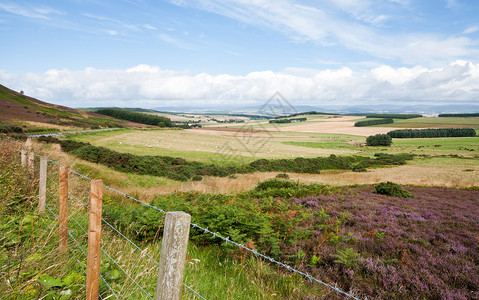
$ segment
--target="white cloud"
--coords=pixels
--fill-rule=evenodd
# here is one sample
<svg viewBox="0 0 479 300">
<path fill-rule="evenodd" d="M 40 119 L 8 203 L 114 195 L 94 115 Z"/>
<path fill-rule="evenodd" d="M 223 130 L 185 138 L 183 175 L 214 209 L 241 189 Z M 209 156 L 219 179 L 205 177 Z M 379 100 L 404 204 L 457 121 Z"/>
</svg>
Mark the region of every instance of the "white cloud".
<svg viewBox="0 0 479 300">
<path fill-rule="evenodd" d="M 149 24 L 144 24 L 143 27 L 150 30 L 156 30 L 158 29 L 154 26 Z"/>
<path fill-rule="evenodd" d="M 308 5 L 301 5 L 292 0 L 267 1 L 263 0 L 208 0 L 176 1 L 169 0 L 173 4 L 192 7 L 228 17 L 255 26 L 272 29 L 283 33 L 293 40 L 314 42 L 325 46 L 338 45 L 357 51 L 358 50 L 382 59 L 396 59 L 409 64 L 442 63 L 454 60 L 459 57 L 468 58 L 478 57 L 477 42 L 467 37 L 455 36 L 446 36 L 442 34 L 416 33 L 394 33 L 390 31 L 386 34 L 381 33 L 375 26 L 388 20 L 390 16 L 380 13 L 372 1 L 344 0 L 323 2 L 321 6 L 313 2 Z M 388 0 L 393 3 L 407 6 L 410 1 L 398 0 Z M 351 18 L 343 17 L 345 11 Z M 449 0 L 451 5 L 456 1 Z"/>
<path fill-rule="evenodd" d="M 474 33 L 478 31 L 479 31 L 479 26 L 475 25 L 470 27 L 468 27 L 465 31 L 464 29 L 463 34 L 469 34 Z"/>
<path fill-rule="evenodd" d="M 204 73 L 192 74 L 182 71 L 164 70 L 156 66 L 140 65 L 124 70 L 105 70 L 89 68 L 79 71 L 53 69 L 41 74 L 31 73 L 23 75 L 11 74 L 0 70 L 0 81 L 8 87 L 18 90 L 24 90 L 28 95 L 50 102 L 75 107 L 98 106 L 137 106 L 160 107 L 167 105 L 186 106 L 192 103 L 206 105 L 214 103 L 224 107 L 241 104 L 260 104 L 278 91 L 294 104 L 320 105 L 329 104 L 350 104 L 359 105 L 377 101 L 387 103 L 400 99 L 404 103 L 409 101 L 433 103 L 465 103 L 476 104 L 479 97 L 479 64 L 465 61 L 459 61 L 437 68 L 427 68 L 419 66 L 408 68 L 394 68 L 386 65 L 363 71 L 355 71 L 347 67 L 320 70 L 291 68 L 280 72 L 267 71 L 253 72 L 242 76 L 225 74 L 213 75 Z"/>
<path fill-rule="evenodd" d="M 446 7 L 449 8 L 454 8 L 459 6 L 459 4 L 458 0 L 446 0 Z"/>
<path fill-rule="evenodd" d="M 47 7 L 34 7 L 36 8 L 21 6 L 21 5 L 5 3 L 0 3 L 0 9 L 12 14 L 18 15 L 24 17 L 38 19 L 50 19 L 50 15 L 58 14 L 63 15 L 64 13 L 60 11 Z"/>
</svg>

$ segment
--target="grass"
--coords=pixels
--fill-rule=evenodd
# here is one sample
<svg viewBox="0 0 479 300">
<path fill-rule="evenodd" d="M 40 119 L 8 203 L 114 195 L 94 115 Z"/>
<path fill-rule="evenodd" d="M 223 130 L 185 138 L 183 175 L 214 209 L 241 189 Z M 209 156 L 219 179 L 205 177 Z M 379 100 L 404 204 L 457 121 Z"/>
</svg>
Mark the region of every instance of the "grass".
<svg viewBox="0 0 479 300">
<path fill-rule="evenodd" d="M 85 292 L 85 258 L 75 241 L 69 239 L 69 255 L 63 255 L 57 251 L 58 239 L 58 223 L 53 215 L 48 211 L 42 216 L 36 212 L 36 195 L 38 188 L 35 181 L 30 184 L 23 169 L 18 166 L 18 154 L 11 151 L 20 147 L 18 143 L 1 140 L 0 145 L 0 159 L 3 167 L 0 171 L 0 222 L 0 299 L 59 299 L 62 293 L 71 293 L 70 299 L 83 299 Z M 188 251 L 185 282 L 207 299 L 271 299 L 284 298 L 288 299 L 309 298 L 327 293 L 321 286 L 309 284 L 299 276 L 279 271 L 273 266 L 248 255 L 237 252 L 238 256 L 228 255 L 222 247 L 212 245 L 204 247 L 190 242 Z M 120 263 L 123 269 L 148 292 L 154 296 L 158 273 L 158 267 L 155 262 L 146 258 L 145 252 L 158 261 L 161 250 L 161 240 L 139 245 L 145 250 L 141 252 L 103 224 L 102 235 L 103 250 Z M 145 297 L 136 284 L 125 276 L 122 270 L 103 253 L 101 257 L 101 273 L 121 299 L 137 299 Z M 82 249 L 86 249 L 86 242 L 87 215 L 83 207 L 70 195 L 69 206 L 69 230 Z M 69 189 L 74 196 L 84 203 L 88 201 L 88 183 L 72 175 L 69 180 Z M 111 293 L 105 284 L 101 281 L 100 288 L 103 298 L 108 297 Z M 48 198 L 47 204 L 54 212 L 58 211 L 57 200 Z M 183 299 L 198 299 L 192 292 L 183 288 Z M 57 175 L 56 167 L 49 166 L 49 177 L 55 179 Z M 50 184 L 49 193 L 56 196 L 56 185 Z M 106 196 L 106 203 L 113 198 Z"/>
<path fill-rule="evenodd" d="M 391 127 L 410 128 L 445 127 L 479 127 L 479 117 L 462 118 L 460 117 L 421 117 L 423 118 L 403 119 L 394 119 L 394 124 L 374 125 L 380 127 Z"/>
</svg>

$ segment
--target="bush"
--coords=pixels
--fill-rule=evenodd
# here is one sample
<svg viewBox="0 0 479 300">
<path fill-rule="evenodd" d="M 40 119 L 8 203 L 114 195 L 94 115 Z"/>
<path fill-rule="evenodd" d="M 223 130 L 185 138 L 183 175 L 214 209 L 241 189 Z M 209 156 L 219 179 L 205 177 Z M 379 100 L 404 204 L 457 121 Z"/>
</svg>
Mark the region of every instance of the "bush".
<svg viewBox="0 0 479 300">
<path fill-rule="evenodd" d="M 277 174 L 275 178 L 280 179 L 290 179 L 290 176 L 289 175 L 284 173 L 279 173 L 281 174 Z"/>
<path fill-rule="evenodd" d="M 415 198 L 412 194 L 405 190 L 399 185 L 395 183 L 391 182 L 387 181 L 389 182 L 382 182 L 376 185 L 374 193 L 384 195 L 395 197 L 410 198 Z"/>
<path fill-rule="evenodd" d="M 366 145 L 369 146 L 390 146 L 392 143 L 392 139 L 389 135 L 385 134 L 378 134 L 371 136 L 367 137 L 366 141 Z"/>
<path fill-rule="evenodd" d="M 12 133 L 23 134 L 24 132 L 23 128 L 19 127 L 19 126 L 4 124 L 0 124 L 0 133 Z"/>
<path fill-rule="evenodd" d="M 204 178 L 203 177 L 199 175 L 196 175 L 192 176 L 191 180 L 196 181 L 200 181 Z"/>
</svg>

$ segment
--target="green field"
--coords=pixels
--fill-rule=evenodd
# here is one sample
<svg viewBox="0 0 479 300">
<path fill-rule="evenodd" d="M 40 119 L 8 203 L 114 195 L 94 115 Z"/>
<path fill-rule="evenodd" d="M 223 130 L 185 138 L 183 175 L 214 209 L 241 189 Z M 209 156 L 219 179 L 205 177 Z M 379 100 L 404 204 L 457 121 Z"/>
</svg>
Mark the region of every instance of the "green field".
<svg viewBox="0 0 479 300">
<path fill-rule="evenodd" d="M 377 126 L 388 127 L 414 128 L 440 127 L 468 127 L 479 128 L 479 117 L 459 118 L 461 117 L 421 117 L 423 118 L 403 119 L 394 119 L 394 124 L 375 125 Z"/>
</svg>

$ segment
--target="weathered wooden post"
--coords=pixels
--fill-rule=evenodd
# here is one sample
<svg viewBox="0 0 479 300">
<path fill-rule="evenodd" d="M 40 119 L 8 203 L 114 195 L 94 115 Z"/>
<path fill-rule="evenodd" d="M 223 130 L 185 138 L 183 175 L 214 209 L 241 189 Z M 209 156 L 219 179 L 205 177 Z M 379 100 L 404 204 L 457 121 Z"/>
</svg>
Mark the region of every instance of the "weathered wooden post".
<svg viewBox="0 0 479 300">
<path fill-rule="evenodd" d="M 165 219 L 164 230 L 161 250 L 159 274 L 155 300 L 179 300 L 181 296 L 188 240 L 191 218 L 189 214 L 182 212 L 168 212 Z"/>
<path fill-rule="evenodd" d="M 100 265 L 101 243 L 101 233 L 102 211 L 102 204 L 103 182 L 102 180 L 92 180 L 91 183 L 90 209 L 89 218 L 88 243 L 86 289 L 86 300 L 99 299 L 99 285 Z"/>
<path fill-rule="evenodd" d="M 45 211 L 46 195 L 47 170 L 47 158 L 43 156 L 40 159 L 40 164 L 39 185 L 39 198 L 38 209 L 39 213 L 43 213 Z"/>
<path fill-rule="evenodd" d="M 21 165 L 22 167 L 26 167 L 27 163 L 27 151 L 25 150 L 21 150 Z"/>
<path fill-rule="evenodd" d="M 34 177 L 34 154 L 31 149 L 30 151 L 29 149 L 28 156 L 28 169 L 29 177 L 32 181 Z"/>
<path fill-rule="evenodd" d="M 59 248 L 60 252 L 65 252 L 68 248 L 68 166 L 60 166 L 59 175 L 60 176 L 59 181 Z"/>
<path fill-rule="evenodd" d="M 34 173 L 34 156 L 32 144 L 32 140 L 31 138 L 27 138 L 25 145 L 25 147 L 28 152 L 27 169 L 28 167 L 29 177 L 31 179 L 33 179 Z"/>
</svg>

